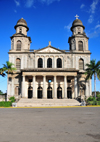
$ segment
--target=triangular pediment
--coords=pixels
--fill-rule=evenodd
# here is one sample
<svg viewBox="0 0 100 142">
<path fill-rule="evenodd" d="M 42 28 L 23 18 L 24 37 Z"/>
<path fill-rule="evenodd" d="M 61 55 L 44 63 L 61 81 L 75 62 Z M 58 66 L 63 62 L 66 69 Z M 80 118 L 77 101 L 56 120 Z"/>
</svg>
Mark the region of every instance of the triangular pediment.
<svg viewBox="0 0 100 142">
<path fill-rule="evenodd" d="M 36 51 L 36 52 L 41 53 L 60 53 L 65 52 L 61 50 L 51 46 L 47 46 L 47 47 L 41 49 Z"/>
</svg>

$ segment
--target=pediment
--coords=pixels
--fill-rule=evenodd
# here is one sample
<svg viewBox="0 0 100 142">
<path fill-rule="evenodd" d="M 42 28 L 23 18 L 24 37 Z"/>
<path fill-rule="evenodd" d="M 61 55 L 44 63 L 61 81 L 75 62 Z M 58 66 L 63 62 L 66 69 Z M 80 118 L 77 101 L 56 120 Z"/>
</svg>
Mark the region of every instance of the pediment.
<svg viewBox="0 0 100 142">
<path fill-rule="evenodd" d="M 36 52 L 41 53 L 62 53 L 62 50 L 60 50 L 56 48 L 51 46 L 47 46 L 47 47 L 41 49 L 36 51 Z"/>
</svg>

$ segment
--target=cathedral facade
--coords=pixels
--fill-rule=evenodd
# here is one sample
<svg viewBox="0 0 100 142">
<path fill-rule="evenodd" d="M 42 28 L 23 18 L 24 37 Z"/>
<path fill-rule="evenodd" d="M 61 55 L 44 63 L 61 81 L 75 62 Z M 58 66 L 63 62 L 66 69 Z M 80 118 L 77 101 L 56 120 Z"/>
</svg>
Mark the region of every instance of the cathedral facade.
<svg viewBox="0 0 100 142">
<path fill-rule="evenodd" d="M 81 20 L 77 19 L 74 20 L 71 27 L 72 35 L 68 40 L 69 46 L 69 51 L 63 50 L 61 50 L 52 46 L 50 41 L 49 45 L 45 47 L 38 50 L 30 50 L 31 38 L 27 36 L 27 33 L 29 29 L 25 20 L 23 18 L 19 20 L 18 21 L 14 28 L 15 28 L 16 32 L 12 37 L 11 35 L 11 49 L 9 52 L 9 61 L 13 63 L 16 68 L 16 71 L 8 75 L 8 79 L 7 92 L 8 97 L 14 96 L 17 98 L 22 97 L 20 98 L 24 98 L 43 99 L 41 98 L 50 99 L 68 99 L 68 98 L 72 99 L 76 99 L 80 97 L 84 99 L 84 97 L 89 97 L 91 94 L 91 79 L 86 82 L 85 81 L 85 75 L 84 73 L 86 68 L 85 64 L 90 63 L 90 54 L 91 54 L 88 48 L 88 39 L 89 39 L 86 35 L 84 31 L 85 27 L 83 25 Z"/>
</svg>

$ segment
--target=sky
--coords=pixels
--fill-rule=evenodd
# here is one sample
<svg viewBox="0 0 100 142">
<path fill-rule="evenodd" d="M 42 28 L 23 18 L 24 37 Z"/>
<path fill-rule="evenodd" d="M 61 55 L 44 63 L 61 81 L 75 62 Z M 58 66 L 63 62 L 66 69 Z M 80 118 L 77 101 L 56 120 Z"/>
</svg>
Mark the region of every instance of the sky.
<svg viewBox="0 0 100 142">
<path fill-rule="evenodd" d="M 19 19 L 24 18 L 26 21 L 29 28 L 28 35 L 29 36 L 30 36 L 32 41 L 30 49 L 36 49 L 34 50 L 40 49 L 47 46 L 49 41 L 51 41 L 51 45 L 62 50 L 69 50 L 68 38 L 73 34 L 70 30 L 71 25 L 72 27 L 72 23 L 75 19 L 75 15 L 78 14 L 79 18 L 82 22 L 85 27 L 85 32 L 86 34 L 89 38 L 89 49 L 91 52 L 91 60 L 96 58 L 96 61 L 100 60 L 100 0 L 0 0 L 0 35 L 1 33 L 0 40 L 0 69 L 5 63 L 9 60 L 8 55 L 8 53 L 11 48 L 11 42 L 10 38 L 15 32 L 15 31 L 14 27 Z M 0 90 L 1 90 L 5 93 L 7 89 L 7 77 L 0 77 Z M 98 79 L 96 82 L 96 87 L 97 91 L 100 91 L 100 82 Z M 92 90 L 94 90 L 94 82 L 92 78 Z"/>
</svg>

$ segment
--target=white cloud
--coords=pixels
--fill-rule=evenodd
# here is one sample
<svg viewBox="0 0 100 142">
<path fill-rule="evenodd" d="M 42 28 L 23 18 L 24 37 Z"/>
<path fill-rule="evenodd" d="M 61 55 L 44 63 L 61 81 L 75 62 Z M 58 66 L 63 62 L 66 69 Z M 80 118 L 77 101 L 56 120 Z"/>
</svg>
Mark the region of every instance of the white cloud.
<svg viewBox="0 0 100 142">
<path fill-rule="evenodd" d="M 94 15 L 96 10 L 96 8 L 99 2 L 99 0 L 93 0 L 92 5 L 91 3 L 89 13 L 91 13 L 89 18 L 88 21 L 90 23 L 92 23 L 94 19 Z"/>
<path fill-rule="evenodd" d="M 95 26 L 95 29 L 100 28 L 100 24 L 99 24 Z"/>
<path fill-rule="evenodd" d="M 16 5 L 16 6 L 20 6 L 20 2 L 18 0 L 14 0 L 14 1 Z"/>
<path fill-rule="evenodd" d="M 16 12 L 18 11 L 14 10 L 15 13 L 18 13 Z"/>
<path fill-rule="evenodd" d="M 66 26 L 64 26 L 64 29 L 67 29 L 69 32 L 72 25 L 72 22 L 71 22 Z"/>
<path fill-rule="evenodd" d="M 80 7 L 80 9 L 84 8 L 85 6 L 83 3 Z"/>
<path fill-rule="evenodd" d="M 90 6 L 90 11 L 91 13 L 95 13 L 95 10 L 97 5 L 99 1 L 100 0 L 93 0 L 93 2 Z"/>
<path fill-rule="evenodd" d="M 29 8 L 33 6 L 34 2 L 34 0 L 26 0 L 25 3 L 25 7 Z"/>
<path fill-rule="evenodd" d="M 92 23 L 94 19 L 93 16 L 94 15 L 90 15 L 89 19 L 88 20 L 89 23 Z"/>
<path fill-rule="evenodd" d="M 61 0 L 38 0 L 42 3 L 47 3 L 45 4 L 49 5 L 54 2 L 57 1 L 59 2 Z"/>
</svg>

